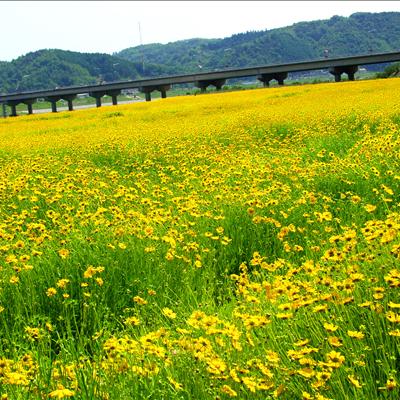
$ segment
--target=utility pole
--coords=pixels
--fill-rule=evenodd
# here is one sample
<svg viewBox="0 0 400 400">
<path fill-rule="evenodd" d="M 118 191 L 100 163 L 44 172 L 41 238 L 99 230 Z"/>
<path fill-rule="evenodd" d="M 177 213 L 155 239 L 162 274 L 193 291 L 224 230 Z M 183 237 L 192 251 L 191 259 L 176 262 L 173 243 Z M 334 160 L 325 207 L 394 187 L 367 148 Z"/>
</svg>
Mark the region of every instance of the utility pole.
<svg viewBox="0 0 400 400">
<path fill-rule="evenodd" d="M 143 47 L 141 31 L 140 20 L 138 23 L 139 30 L 140 46 L 142 66 L 143 74 L 144 76 L 145 71 L 144 56 L 143 51 Z"/>
</svg>

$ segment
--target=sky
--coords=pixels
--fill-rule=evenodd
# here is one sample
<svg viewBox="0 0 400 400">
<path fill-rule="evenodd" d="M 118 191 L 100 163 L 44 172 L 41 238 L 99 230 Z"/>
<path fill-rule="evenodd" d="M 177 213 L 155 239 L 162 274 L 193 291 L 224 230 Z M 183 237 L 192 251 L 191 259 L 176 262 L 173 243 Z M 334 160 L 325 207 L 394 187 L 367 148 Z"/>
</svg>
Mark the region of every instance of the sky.
<svg viewBox="0 0 400 400">
<path fill-rule="evenodd" d="M 272 29 L 291 25 L 297 22 L 328 19 L 334 15 L 348 16 L 355 12 L 369 12 L 400 11 L 400 1 L 351 1 L 340 1 L 0 1 L 0 61 L 10 61 L 31 51 L 54 48 L 83 52 L 97 52 L 111 54 L 129 47 L 152 43 L 164 43 L 194 38 L 221 38 L 248 31 Z"/>
</svg>

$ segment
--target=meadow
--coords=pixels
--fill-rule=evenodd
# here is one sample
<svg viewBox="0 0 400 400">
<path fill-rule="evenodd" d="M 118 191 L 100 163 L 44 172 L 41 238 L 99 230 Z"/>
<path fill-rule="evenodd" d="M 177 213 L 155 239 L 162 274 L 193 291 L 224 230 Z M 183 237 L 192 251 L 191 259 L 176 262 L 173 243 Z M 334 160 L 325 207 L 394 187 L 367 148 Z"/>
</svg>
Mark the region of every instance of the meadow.
<svg viewBox="0 0 400 400">
<path fill-rule="evenodd" d="M 399 399 L 400 361 L 400 194 L 400 79 L 388 79 L 263 89 L 172 98 L 154 102 L 2 119 L 0 127 L 0 399 L 196 399 L 276 399 L 299 400 Z"/>
</svg>

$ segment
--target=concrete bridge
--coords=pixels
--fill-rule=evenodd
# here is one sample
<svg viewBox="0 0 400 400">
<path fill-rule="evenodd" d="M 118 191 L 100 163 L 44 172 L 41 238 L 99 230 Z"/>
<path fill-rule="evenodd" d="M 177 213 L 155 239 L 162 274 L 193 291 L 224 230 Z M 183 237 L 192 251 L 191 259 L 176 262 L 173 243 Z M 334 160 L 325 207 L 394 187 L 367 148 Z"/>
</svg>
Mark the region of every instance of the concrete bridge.
<svg viewBox="0 0 400 400">
<path fill-rule="evenodd" d="M 167 92 L 173 84 L 193 83 L 204 93 L 209 85 L 213 85 L 219 91 L 228 79 L 233 78 L 252 77 L 256 76 L 259 81 L 263 82 L 264 86 L 268 86 L 271 80 L 276 80 L 279 85 L 283 85 L 288 73 L 313 70 L 326 69 L 335 77 L 335 81 L 339 82 L 343 73 L 347 74 L 349 80 L 354 80 L 359 65 L 364 65 L 400 61 L 400 52 L 371 54 L 346 57 L 314 60 L 283 64 L 233 69 L 227 69 L 219 71 L 171 76 L 130 81 L 116 82 L 95 85 L 59 88 L 52 90 L 46 90 L 0 95 L 0 104 L 11 106 L 11 116 L 17 116 L 16 106 L 22 103 L 27 105 L 28 113 L 33 114 L 32 104 L 42 97 L 51 103 L 52 112 L 57 112 L 56 102 L 62 99 L 67 101 L 69 110 L 73 111 L 73 101 L 78 94 L 87 93 L 96 100 L 96 106 L 101 107 L 101 98 L 105 95 L 111 96 L 113 104 L 117 105 L 117 97 L 123 89 L 137 89 L 145 94 L 146 101 L 150 101 L 152 91 L 161 91 L 161 97 L 165 98 Z"/>
</svg>

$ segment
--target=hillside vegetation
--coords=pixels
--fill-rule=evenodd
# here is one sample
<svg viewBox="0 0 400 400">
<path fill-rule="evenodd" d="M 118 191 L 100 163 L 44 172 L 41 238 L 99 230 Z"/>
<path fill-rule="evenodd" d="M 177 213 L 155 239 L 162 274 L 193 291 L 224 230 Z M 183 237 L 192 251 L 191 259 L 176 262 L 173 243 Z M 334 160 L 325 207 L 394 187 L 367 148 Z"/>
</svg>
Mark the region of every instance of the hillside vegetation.
<svg viewBox="0 0 400 400">
<path fill-rule="evenodd" d="M 164 44 L 151 44 L 129 48 L 111 56 L 106 54 L 88 54 L 58 50 L 42 50 L 30 53 L 10 62 L 0 62 L 0 92 L 11 92 L 97 83 L 104 81 L 130 80 L 138 78 L 206 71 L 231 67 L 243 67 L 323 58 L 327 49 L 329 57 L 336 57 L 360 54 L 392 51 L 400 49 L 400 13 L 356 13 L 347 18 L 335 16 L 328 20 L 298 23 L 288 27 L 270 30 L 241 33 L 222 39 L 192 39 Z M 372 70 L 373 66 L 367 66 Z"/>
<path fill-rule="evenodd" d="M 145 61 L 162 65 L 168 73 L 181 73 L 199 71 L 199 65 L 205 70 L 210 70 L 231 67 L 241 67 L 299 61 L 313 59 L 323 58 L 327 48 L 329 57 L 339 57 L 360 54 L 394 51 L 400 49 L 400 13 L 392 12 L 383 13 L 357 13 L 347 17 L 334 16 L 328 20 L 323 20 L 297 23 L 288 27 L 270 30 L 249 32 L 236 34 L 224 39 L 196 39 L 186 40 L 164 44 L 152 44 L 126 49 L 114 55 L 136 62 L 143 56 Z"/>
<path fill-rule="evenodd" d="M 80 111 L 0 119 L 0 395 L 2 399 L 68 399 L 84 400 L 157 399 L 180 400 L 238 399 L 366 400 L 399 399 L 400 315 L 400 191 L 400 79 L 391 79 L 266 89 L 175 98 L 155 102 Z"/>
<path fill-rule="evenodd" d="M 0 90 L 4 92 L 13 92 L 30 90 L 51 89 L 58 87 L 63 87 L 79 85 L 97 84 L 104 81 L 132 80 L 138 78 L 139 74 L 134 63 L 105 54 L 90 54 L 75 52 L 52 49 L 53 50 L 41 50 L 22 56 L 11 62 L 5 63 L 0 63 Z"/>
</svg>

